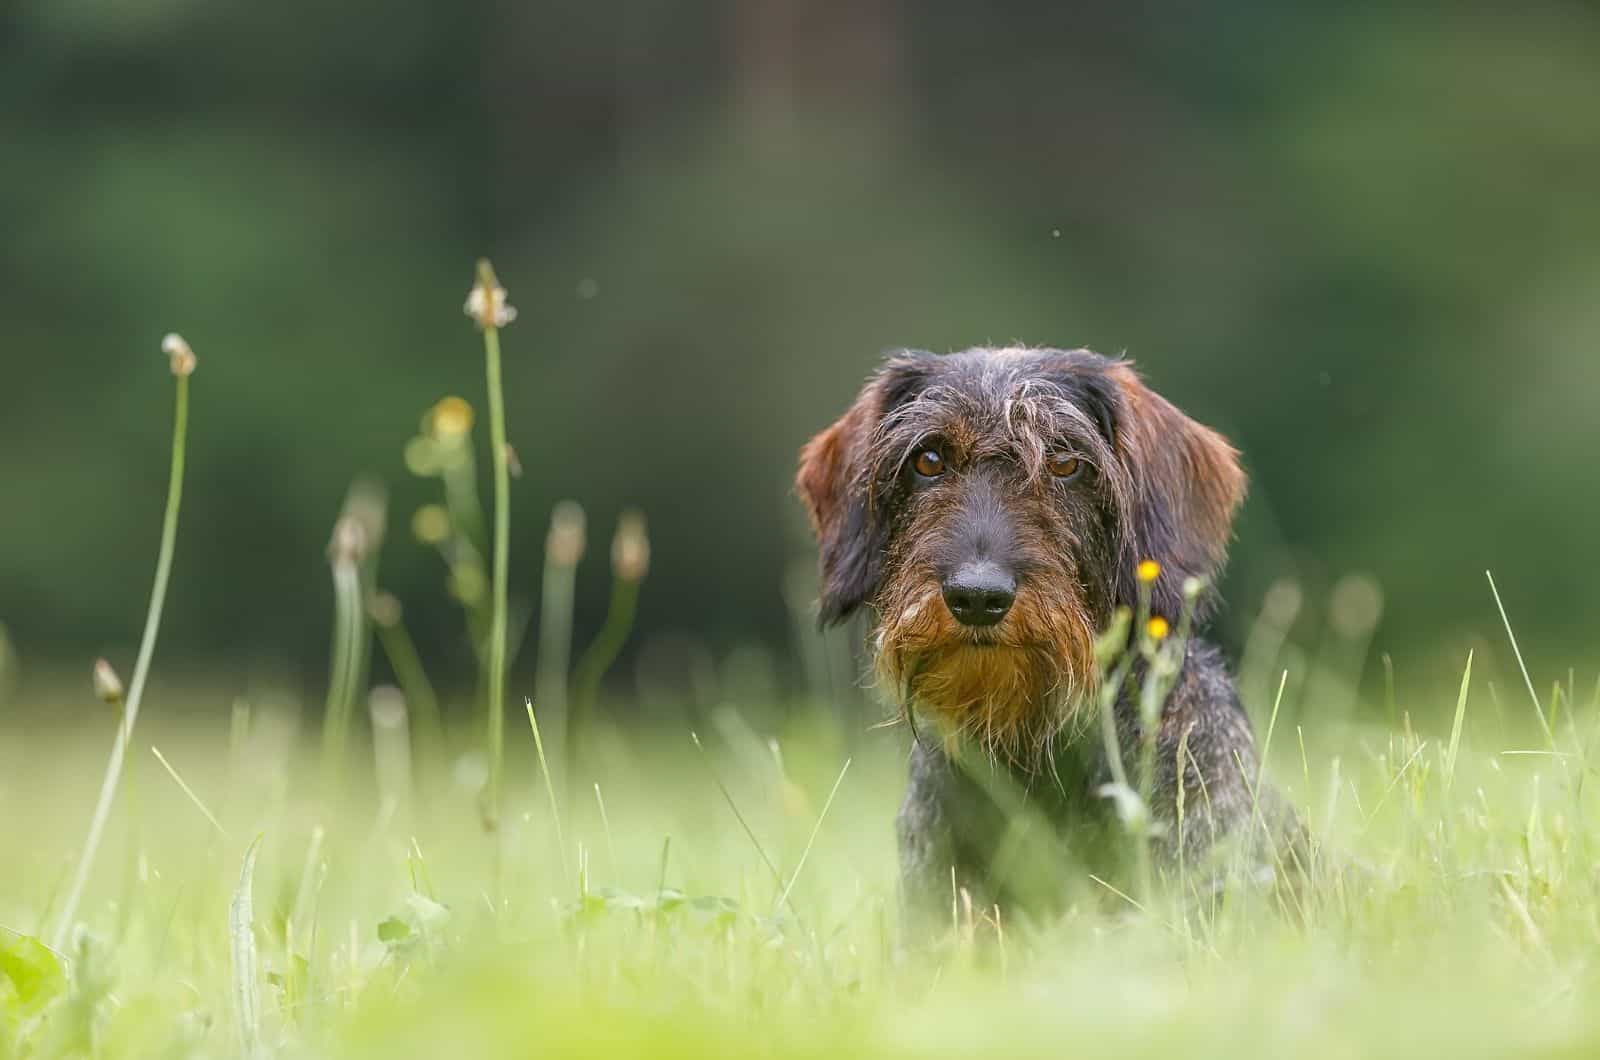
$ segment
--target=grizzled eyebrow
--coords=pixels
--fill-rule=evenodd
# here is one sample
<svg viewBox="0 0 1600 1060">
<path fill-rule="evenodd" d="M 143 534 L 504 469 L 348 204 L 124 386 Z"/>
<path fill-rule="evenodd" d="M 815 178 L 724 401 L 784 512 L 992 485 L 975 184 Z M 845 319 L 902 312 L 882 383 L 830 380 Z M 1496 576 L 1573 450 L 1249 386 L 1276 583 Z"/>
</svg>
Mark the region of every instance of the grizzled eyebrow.
<svg viewBox="0 0 1600 1060">
<path fill-rule="evenodd" d="M 988 372 L 966 373 L 952 381 L 933 381 L 884 413 L 871 439 L 877 480 L 891 478 L 932 437 L 944 442 L 952 455 L 964 460 L 1012 456 L 1033 476 L 1039 475 L 1051 453 L 1067 450 L 1107 469 L 1115 455 L 1097 417 L 1081 405 L 1059 382 L 1046 376 L 1008 372 L 998 377 Z"/>
</svg>

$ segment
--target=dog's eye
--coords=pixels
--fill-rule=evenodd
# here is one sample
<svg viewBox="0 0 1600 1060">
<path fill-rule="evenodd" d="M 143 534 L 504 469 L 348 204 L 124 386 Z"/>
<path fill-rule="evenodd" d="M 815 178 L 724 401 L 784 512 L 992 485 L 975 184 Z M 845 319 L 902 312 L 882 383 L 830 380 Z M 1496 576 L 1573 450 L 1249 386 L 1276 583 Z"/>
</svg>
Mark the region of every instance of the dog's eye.
<svg viewBox="0 0 1600 1060">
<path fill-rule="evenodd" d="M 1052 475 L 1059 479 L 1070 480 L 1079 476 L 1087 465 L 1079 458 L 1070 453 L 1062 452 L 1052 453 L 1047 462 L 1047 468 Z"/>
<path fill-rule="evenodd" d="M 916 473 L 926 478 L 938 477 L 944 473 L 946 466 L 944 455 L 939 449 L 930 447 L 919 452 L 914 461 L 913 465 Z"/>
</svg>

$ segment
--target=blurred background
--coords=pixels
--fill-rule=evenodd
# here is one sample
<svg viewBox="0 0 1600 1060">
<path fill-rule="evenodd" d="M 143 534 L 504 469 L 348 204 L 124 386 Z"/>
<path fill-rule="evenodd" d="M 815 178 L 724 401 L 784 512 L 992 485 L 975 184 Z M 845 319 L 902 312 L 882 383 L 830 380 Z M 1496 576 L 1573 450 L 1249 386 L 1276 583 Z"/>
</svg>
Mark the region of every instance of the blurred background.
<svg viewBox="0 0 1600 1060">
<path fill-rule="evenodd" d="M 1312 647 L 1338 637 L 1346 671 L 1379 688 L 1388 654 L 1401 689 L 1456 672 L 1472 646 L 1500 683 L 1517 681 L 1482 571 L 1492 567 L 1538 681 L 1586 662 L 1600 569 L 1592 560 L 1600 371 L 1600 11 L 1584 3 L 1458 4 L 1436 18 L 1363 3 L 1155 5 L 856 0 L 593 0 L 589 3 L 11 0 L 0 17 L 0 615 L 24 677 L 82 675 L 98 653 L 130 666 L 154 561 L 168 457 L 172 384 L 158 342 L 177 328 L 198 351 L 186 505 L 157 670 L 238 691 L 269 681 L 312 692 L 325 680 L 332 605 L 325 544 L 350 481 L 364 475 L 388 485 L 391 510 L 379 581 L 397 596 L 436 680 L 470 682 L 472 656 L 437 553 L 411 535 L 411 512 L 440 494 L 403 459 L 425 409 L 454 393 L 483 413 L 482 345 L 460 309 L 477 255 L 491 255 L 522 316 L 505 334 L 510 434 L 526 472 L 514 490 L 512 597 L 535 601 L 551 505 L 573 497 L 589 512 L 589 551 L 577 574 L 577 640 L 592 638 L 607 607 L 607 542 L 623 507 L 643 509 L 654 548 L 635 633 L 612 680 L 730 665 L 781 686 L 802 681 L 811 547 L 789 485 L 797 446 L 842 410 L 884 349 L 1021 341 L 1127 353 L 1163 393 L 1240 444 L 1254 479 L 1227 582 L 1219 636 L 1238 653 L 1259 630 L 1263 601 L 1284 635 Z M 512 693 L 531 688 L 532 647 L 517 658 Z"/>
</svg>

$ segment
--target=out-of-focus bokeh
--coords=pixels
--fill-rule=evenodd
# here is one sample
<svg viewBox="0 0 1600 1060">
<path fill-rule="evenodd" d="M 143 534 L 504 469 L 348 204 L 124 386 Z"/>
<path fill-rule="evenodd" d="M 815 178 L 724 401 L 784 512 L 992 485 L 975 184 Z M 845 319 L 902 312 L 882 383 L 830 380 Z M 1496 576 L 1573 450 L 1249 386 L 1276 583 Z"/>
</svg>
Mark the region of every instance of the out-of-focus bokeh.
<svg viewBox="0 0 1600 1060">
<path fill-rule="evenodd" d="M 1600 12 L 1579 4 L 1460 5 L 1433 17 L 1380 4 L 1243 2 L 1198 8 L 1106 4 L 595 0 L 589 3 L 17 0 L 0 10 L 0 613 L 25 667 L 82 669 L 97 652 L 130 652 L 149 585 L 164 489 L 171 396 L 160 336 L 181 329 L 198 353 L 188 492 L 159 664 L 242 685 L 266 673 L 312 684 L 324 673 L 331 607 L 324 546 L 348 482 L 364 474 L 388 483 L 393 508 L 381 579 L 400 598 L 429 663 L 467 679 L 471 660 L 435 554 L 410 538 L 408 518 L 438 487 L 407 472 L 401 452 L 426 407 L 453 393 L 482 408 L 482 347 L 460 309 L 476 255 L 491 255 L 522 316 L 505 334 L 511 436 L 526 472 L 514 493 L 512 595 L 533 600 L 552 503 L 574 497 L 589 511 L 590 550 L 578 578 L 578 638 L 591 636 L 607 606 L 606 542 L 624 505 L 647 512 L 654 555 L 632 651 L 765 657 L 790 674 L 798 651 L 784 585 L 811 551 L 789 484 L 796 447 L 841 410 L 883 349 L 1019 341 L 1127 352 L 1161 391 L 1242 446 L 1255 483 L 1233 556 L 1222 635 L 1238 645 L 1275 582 L 1304 642 L 1379 612 L 1368 675 L 1382 650 L 1404 678 L 1458 667 L 1468 646 L 1504 643 L 1482 571 L 1492 567 L 1536 672 L 1582 660 L 1600 569 L 1592 560 L 1600 371 Z M 523 651 L 511 687 L 527 686 L 533 651 Z"/>
</svg>

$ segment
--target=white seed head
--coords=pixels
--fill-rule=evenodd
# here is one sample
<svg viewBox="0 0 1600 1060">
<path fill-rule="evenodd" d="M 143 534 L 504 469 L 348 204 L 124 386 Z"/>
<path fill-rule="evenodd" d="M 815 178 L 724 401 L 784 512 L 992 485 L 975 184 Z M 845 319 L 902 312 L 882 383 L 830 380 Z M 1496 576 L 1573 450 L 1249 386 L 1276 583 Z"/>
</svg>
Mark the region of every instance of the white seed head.
<svg viewBox="0 0 1600 1060">
<path fill-rule="evenodd" d="M 507 300 L 507 292 L 497 281 L 491 264 L 485 259 L 478 263 L 478 277 L 464 304 L 464 312 L 471 317 L 481 330 L 504 327 L 516 319 L 517 311 Z"/>
<path fill-rule="evenodd" d="M 575 501 L 564 500 L 557 503 L 553 509 L 546 544 L 547 563 L 563 566 L 575 566 L 581 561 L 586 545 L 586 518 L 583 508 Z"/>
<path fill-rule="evenodd" d="M 120 704 L 124 696 L 124 687 L 120 678 L 107 659 L 101 658 L 94 663 L 92 678 L 95 694 L 102 701 L 109 704 Z"/>
<path fill-rule="evenodd" d="M 345 514 L 336 522 L 329 548 L 329 559 L 335 567 L 346 565 L 358 565 L 365 556 L 368 543 L 367 531 L 361 520 L 353 515 Z"/>
<path fill-rule="evenodd" d="M 620 579 L 628 581 L 641 581 L 648 572 L 650 557 L 650 547 L 643 514 L 635 509 L 622 512 L 612 546 L 612 563 L 614 574 Z"/>
<path fill-rule="evenodd" d="M 171 371 L 174 376 L 185 377 L 193 374 L 197 364 L 197 359 L 187 341 L 178 333 L 169 333 L 163 339 L 161 345 L 163 352 L 167 354 Z"/>
<path fill-rule="evenodd" d="M 386 533 L 387 513 L 387 496 L 385 487 L 375 480 L 359 479 L 352 484 L 345 497 L 342 515 L 356 520 L 360 524 L 363 534 L 363 555 L 381 548 Z"/>
</svg>

